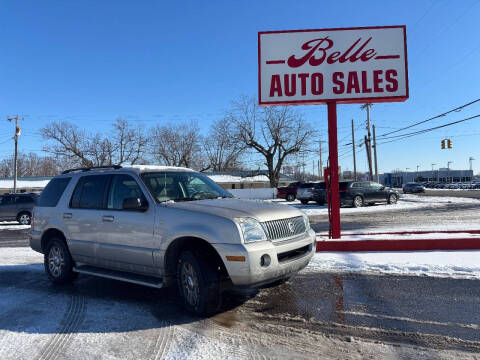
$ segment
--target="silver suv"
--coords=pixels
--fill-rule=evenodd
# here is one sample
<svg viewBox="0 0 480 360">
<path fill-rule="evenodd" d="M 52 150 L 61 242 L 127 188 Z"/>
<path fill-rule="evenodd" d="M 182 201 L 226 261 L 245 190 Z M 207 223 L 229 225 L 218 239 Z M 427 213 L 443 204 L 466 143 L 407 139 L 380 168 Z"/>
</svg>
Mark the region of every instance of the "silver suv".
<svg viewBox="0 0 480 360">
<path fill-rule="evenodd" d="M 53 283 L 69 283 L 80 273 L 127 281 L 159 288 L 177 283 L 181 299 L 188 310 L 197 314 L 213 313 L 221 307 L 222 291 L 232 286 L 256 287 L 284 281 L 307 265 L 316 250 L 315 233 L 310 228 L 308 218 L 299 210 L 289 206 L 236 199 L 209 178 L 197 172 L 184 168 L 142 166 L 132 167 L 114 167 L 73 169 L 53 178 L 44 190 L 35 208 L 30 241 L 31 248 L 44 254 L 45 271 Z"/>
</svg>

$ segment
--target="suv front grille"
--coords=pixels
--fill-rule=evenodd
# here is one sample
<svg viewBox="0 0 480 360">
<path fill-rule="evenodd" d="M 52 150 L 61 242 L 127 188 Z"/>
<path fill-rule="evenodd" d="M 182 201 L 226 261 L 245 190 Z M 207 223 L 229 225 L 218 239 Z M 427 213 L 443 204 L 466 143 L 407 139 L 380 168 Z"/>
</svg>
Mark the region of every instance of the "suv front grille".
<svg viewBox="0 0 480 360">
<path fill-rule="evenodd" d="M 305 223 L 302 216 L 296 217 L 277 220 L 269 221 L 263 223 L 267 233 L 268 238 L 271 240 L 276 240 L 290 238 L 301 234 L 306 231 Z"/>
</svg>

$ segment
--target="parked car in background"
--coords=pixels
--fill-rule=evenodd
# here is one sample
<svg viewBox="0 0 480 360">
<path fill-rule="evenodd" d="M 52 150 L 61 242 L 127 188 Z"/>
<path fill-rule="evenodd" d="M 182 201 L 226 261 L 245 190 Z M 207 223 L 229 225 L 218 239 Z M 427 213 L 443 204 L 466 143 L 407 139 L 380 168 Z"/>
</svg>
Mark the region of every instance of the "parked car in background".
<svg viewBox="0 0 480 360">
<path fill-rule="evenodd" d="M 404 184 L 402 189 L 404 194 L 411 193 L 421 193 L 425 192 L 425 188 L 423 184 L 419 183 L 411 182 Z"/>
<path fill-rule="evenodd" d="M 308 204 L 309 201 L 314 201 L 320 205 L 324 205 L 326 202 L 326 197 L 325 182 L 307 182 L 309 183 L 304 183 L 300 185 L 297 191 L 297 199 L 301 201 L 302 204 Z"/>
<path fill-rule="evenodd" d="M 32 211 L 38 197 L 38 195 L 33 193 L 8 193 L 6 194 L 0 195 L 0 221 L 16 221 L 23 225 L 30 225 L 32 215 Z"/>
<path fill-rule="evenodd" d="M 367 181 L 342 181 L 339 183 L 340 199 L 341 205 L 347 205 L 355 207 L 360 207 L 367 204 L 382 203 L 394 204 L 397 203 L 399 196 L 397 190 L 387 187 L 375 182 Z"/>
<path fill-rule="evenodd" d="M 283 187 L 278 187 L 277 190 L 277 198 L 281 198 L 285 199 L 290 202 L 295 200 L 297 196 L 297 191 L 298 187 L 304 182 L 294 182 L 287 185 L 289 186 Z"/>
</svg>

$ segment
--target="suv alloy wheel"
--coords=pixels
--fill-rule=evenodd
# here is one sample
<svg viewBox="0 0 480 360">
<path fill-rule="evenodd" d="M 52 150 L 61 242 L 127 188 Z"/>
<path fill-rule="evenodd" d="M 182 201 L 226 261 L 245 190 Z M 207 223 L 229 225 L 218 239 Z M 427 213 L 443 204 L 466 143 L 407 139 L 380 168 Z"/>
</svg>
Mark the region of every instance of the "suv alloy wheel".
<svg viewBox="0 0 480 360">
<path fill-rule="evenodd" d="M 73 262 L 67 247 L 61 239 L 57 238 L 52 238 L 48 243 L 44 256 L 44 264 L 46 272 L 50 280 L 51 281 L 56 284 L 63 284 L 71 282 L 79 275 L 73 271 Z"/>
<path fill-rule="evenodd" d="M 286 199 L 286 201 L 291 202 L 295 200 L 295 198 L 296 198 L 294 194 L 287 194 Z"/>
<path fill-rule="evenodd" d="M 197 315 L 204 315 L 217 312 L 221 305 L 221 288 L 219 275 L 212 267 L 207 260 L 195 255 L 189 251 L 183 251 L 180 255 L 177 267 L 177 281 L 179 293 L 185 307 L 189 311 Z"/>
</svg>

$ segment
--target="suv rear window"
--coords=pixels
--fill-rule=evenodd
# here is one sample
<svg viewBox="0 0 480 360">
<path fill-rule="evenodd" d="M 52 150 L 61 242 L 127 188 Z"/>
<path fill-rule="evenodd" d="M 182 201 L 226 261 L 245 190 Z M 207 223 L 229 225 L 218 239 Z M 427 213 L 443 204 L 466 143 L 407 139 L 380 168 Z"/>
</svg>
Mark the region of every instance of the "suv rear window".
<svg viewBox="0 0 480 360">
<path fill-rule="evenodd" d="M 71 179 L 71 177 L 64 177 L 60 178 L 55 178 L 50 181 L 42 192 L 38 200 L 37 206 L 42 207 L 55 207 L 57 204 L 64 191 Z"/>
<path fill-rule="evenodd" d="M 305 183 L 303 184 L 302 184 L 298 187 L 301 188 L 312 188 L 314 187 L 313 183 Z"/>
</svg>

